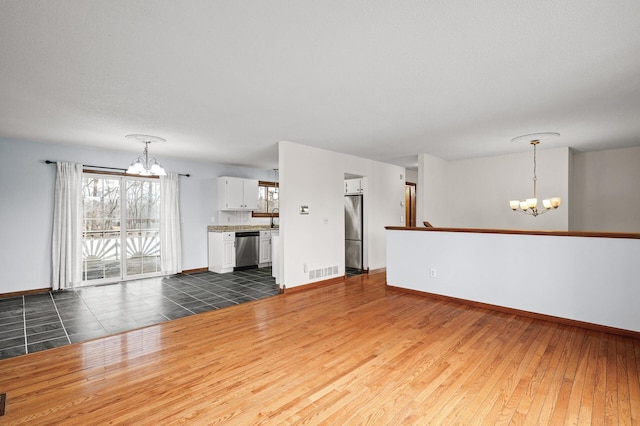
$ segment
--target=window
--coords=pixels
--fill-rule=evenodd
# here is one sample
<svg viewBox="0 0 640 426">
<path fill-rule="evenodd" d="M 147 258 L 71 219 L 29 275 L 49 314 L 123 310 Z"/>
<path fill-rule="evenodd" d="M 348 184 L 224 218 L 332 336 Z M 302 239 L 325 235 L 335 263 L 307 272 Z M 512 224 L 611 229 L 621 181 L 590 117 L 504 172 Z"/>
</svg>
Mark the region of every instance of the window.
<svg viewBox="0 0 640 426">
<path fill-rule="evenodd" d="M 279 188 L 277 182 L 259 181 L 258 192 L 258 210 L 252 212 L 252 217 L 279 217 L 278 208 L 278 192 Z"/>
</svg>

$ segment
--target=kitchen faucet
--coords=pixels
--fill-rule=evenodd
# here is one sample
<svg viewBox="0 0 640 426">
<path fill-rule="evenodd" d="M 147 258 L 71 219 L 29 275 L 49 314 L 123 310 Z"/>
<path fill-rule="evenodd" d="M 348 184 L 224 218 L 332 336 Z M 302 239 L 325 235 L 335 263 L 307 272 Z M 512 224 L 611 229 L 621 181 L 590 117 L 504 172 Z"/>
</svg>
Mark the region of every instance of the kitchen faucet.
<svg viewBox="0 0 640 426">
<path fill-rule="evenodd" d="M 279 212 L 279 209 L 277 208 L 273 208 L 271 212 L 271 222 L 270 227 L 273 228 L 275 227 L 274 222 L 274 213 Z"/>
</svg>

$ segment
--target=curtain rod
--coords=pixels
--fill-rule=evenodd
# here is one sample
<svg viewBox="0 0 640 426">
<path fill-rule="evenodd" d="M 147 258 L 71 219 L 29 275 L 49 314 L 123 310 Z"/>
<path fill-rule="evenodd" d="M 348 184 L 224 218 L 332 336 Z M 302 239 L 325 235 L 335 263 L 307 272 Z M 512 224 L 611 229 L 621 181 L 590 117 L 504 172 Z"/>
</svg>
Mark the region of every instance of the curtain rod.
<svg viewBox="0 0 640 426">
<path fill-rule="evenodd" d="M 99 166 L 89 165 L 83 164 L 83 168 L 84 167 L 99 169 L 112 170 L 116 170 L 124 172 L 128 169 L 120 168 L 109 167 L 103 166 Z M 47 164 L 56 164 L 56 162 L 55 161 L 45 160 L 46 165 Z M 186 174 L 178 173 L 179 176 L 183 176 L 188 177 L 192 176 L 190 174 Z"/>
</svg>

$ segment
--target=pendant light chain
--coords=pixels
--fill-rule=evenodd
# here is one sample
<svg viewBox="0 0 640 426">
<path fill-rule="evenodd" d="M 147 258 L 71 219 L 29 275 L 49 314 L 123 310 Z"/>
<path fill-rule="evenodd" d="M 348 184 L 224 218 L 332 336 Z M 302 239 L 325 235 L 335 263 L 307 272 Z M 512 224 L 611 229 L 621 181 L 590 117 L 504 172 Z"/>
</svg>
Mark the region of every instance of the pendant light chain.
<svg viewBox="0 0 640 426">
<path fill-rule="evenodd" d="M 537 164 L 537 144 L 539 143 L 533 143 L 534 151 L 533 172 L 534 193 L 533 195 L 535 197 L 533 198 L 537 198 L 537 176 L 536 172 Z"/>
</svg>

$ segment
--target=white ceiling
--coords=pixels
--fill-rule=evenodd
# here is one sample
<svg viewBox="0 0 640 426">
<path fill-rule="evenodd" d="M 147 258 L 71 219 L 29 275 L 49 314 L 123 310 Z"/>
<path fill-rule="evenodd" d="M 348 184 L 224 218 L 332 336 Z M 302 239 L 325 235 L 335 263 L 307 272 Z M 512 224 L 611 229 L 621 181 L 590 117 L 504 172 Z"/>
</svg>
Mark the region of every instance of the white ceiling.
<svg viewBox="0 0 640 426">
<path fill-rule="evenodd" d="M 277 165 L 277 141 L 287 140 L 396 164 L 415 167 L 420 152 L 450 160 L 530 150 L 528 146 L 509 143 L 512 137 L 532 132 L 553 131 L 562 134 L 552 145 L 592 151 L 640 145 L 640 0 L 491 0 L 434 0 L 414 1 L 336 0 L 122 1 L 61 1 L 0 0 L 0 137 L 94 146 L 140 152 L 141 147 L 123 139 L 129 133 L 147 133 L 168 139 L 167 144 L 151 148 L 154 154 L 268 168 Z"/>
</svg>

